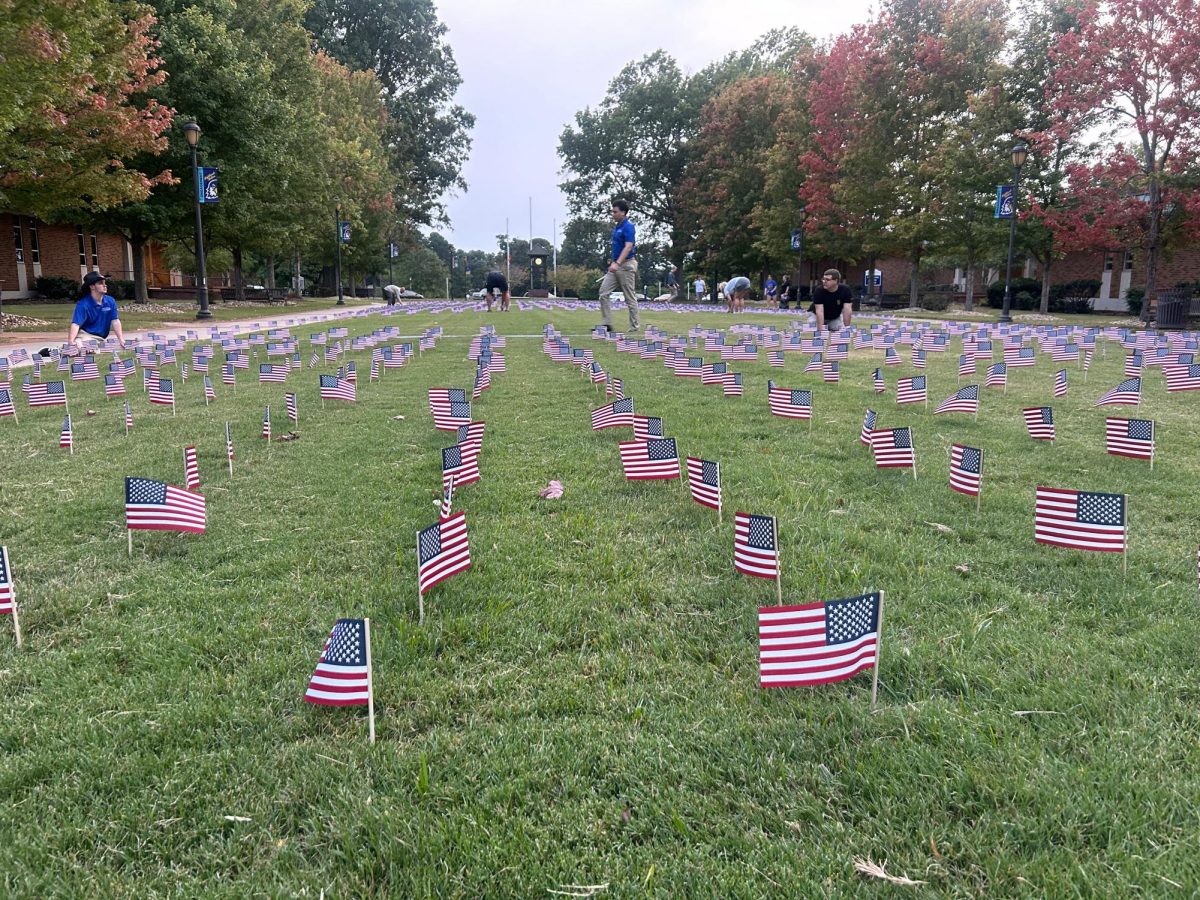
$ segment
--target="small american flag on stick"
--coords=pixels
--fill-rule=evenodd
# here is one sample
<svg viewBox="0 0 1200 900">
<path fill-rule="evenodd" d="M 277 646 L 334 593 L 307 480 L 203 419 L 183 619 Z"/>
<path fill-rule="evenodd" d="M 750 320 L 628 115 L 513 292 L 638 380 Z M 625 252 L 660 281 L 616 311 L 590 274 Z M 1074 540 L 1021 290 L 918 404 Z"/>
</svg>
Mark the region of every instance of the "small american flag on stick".
<svg viewBox="0 0 1200 900">
<path fill-rule="evenodd" d="M 1029 436 L 1036 440 L 1055 440 L 1056 434 L 1052 407 L 1035 407 L 1023 409 L 1023 414 Z"/>
<path fill-rule="evenodd" d="M 792 606 L 767 607 L 759 609 L 760 686 L 764 688 L 819 685 L 846 680 L 867 669 L 876 669 L 876 676 L 872 686 L 872 704 L 877 694 L 877 663 L 882 615 L 883 592 L 844 599 Z"/>
<path fill-rule="evenodd" d="M 423 595 L 439 583 L 470 567 L 471 563 L 465 513 L 461 511 L 419 532 L 417 536 L 418 580 L 420 603 L 420 621 L 423 621 Z"/>
<path fill-rule="evenodd" d="M 952 490 L 971 496 L 980 497 L 981 485 L 983 462 L 983 453 L 981 449 L 954 443 L 951 448 L 949 483 Z"/>
<path fill-rule="evenodd" d="M 126 477 L 126 504 L 127 530 L 166 530 L 196 533 L 204 533 L 206 529 L 206 516 L 205 499 L 203 495 L 150 479 Z"/>
<path fill-rule="evenodd" d="M 1036 488 L 1035 507 L 1035 542 L 1070 548 L 1103 552 L 1125 552 L 1127 539 L 1125 495 L 1049 488 L 1040 486 Z"/>
<path fill-rule="evenodd" d="M 185 484 L 188 490 L 195 491 L 199 490 L 200 486 L 197 452 L 195 446 L 190 446 L 184 448 L 185 478 Z"/>
<path fill-rule="evenodd" d="M 734 568 L 739 572 L 750 576 L 777 580 L 780 573 L 776 517 L 736 512 L 735 520 Z"/>
<path fill-rule="evenodd" d="M 723 507 L 719 463 L 694 457 L 687 457 L 686 462 L 688 482 L 692 500 L 707 507 L 721 511 Z"/>
<path fill-rule="evenodd" d="M 1155 424 L 1153 420 L 1141 419 L 1126 419 L 1110 417 L 1106 419 L 1106 450 L 1109 454 L 1149 460 L 1153 466 L 1155 447 Z"/>
<path fill-rule="evenodd" d="M 373 703 L 373 684 L 370 647 L 370 619 L 338 619 L 325 644 L 304 696 L 304 702 L 318 705 L 339 706 L 368 706 L 369 742 L 375 742 L 375 729 Z"/>
<path fill-rule="evenodd" d="M 0 545 L 0 614 L 13 616 L 14 631 L 17 648 L 21 646 L 22 638 L 19 620 L 18 607 L 15 596 L 15 585 L 7 547 Z"/>
<path fill-rule="evenodd" d="M 622 442 L 619 445 L 620 456 L 625 475 L 628 480 L 654 480 L 679 478 L 680 472 L 675 438 L 655 438 L 650 440 Z"/>
</svg>

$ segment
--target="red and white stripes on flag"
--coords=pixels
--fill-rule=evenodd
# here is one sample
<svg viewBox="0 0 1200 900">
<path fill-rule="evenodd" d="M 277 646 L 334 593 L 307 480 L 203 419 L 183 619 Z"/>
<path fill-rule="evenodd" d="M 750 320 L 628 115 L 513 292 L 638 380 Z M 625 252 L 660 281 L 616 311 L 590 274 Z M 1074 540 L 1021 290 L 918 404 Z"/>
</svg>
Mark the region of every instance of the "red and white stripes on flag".
<svg viewBox="0 0 1200 900">
<path fill-rule="evenodd" d="M 262 427 L 262 437 L 269 442 L 271 439 L 271 427 L 270 406 L 266 405 L 264 413 Z"/>
<path fill-rule="evenodd" d="M 764 688 L 817 685 L 846 680 L 858 673 L 876 666 L 878 652 L 882 598 L 878 592 L 851 598 L 792 606 L 764 607 L 759 609 L 760 686 Z"/>
<path fill-rule="evenodd" d="M 185 485 L 188 490 L 195 491 L 200 488 L 200 480 L 198 466 L 197 452 L 195 446 L 190 446 L 184 448 L 185 480 Z"/>
<path fill-rule="evenodd" d="M 465 513 L 461 511 L 430 526 L 418 533 L 417 540 L 419 593 L 423 594 L 446 579 L 469 568 L 471 564 Z"/>
<path fill-rule="evenodd" d="M 907 467 L 915 467 L 915 454 L 910 426 L 871 431 L 871 442 L 876 468 Z"/>
<path fill-rule="evenodd" d="M 293 392 L 288 392 L 285 396 L 287 418 L 294 423 L 298 421 L 297 395 Z"/>
<path fill-rule="evenodd" d="M 871 433 L 875 430 L 877 423 L 877 412 L 869 408 L 865 412 L 864 421 L 860 433 L 859 442 L 868 447 L 872 446 Z"/>
<path fill-rule="evenodd" d="M 1023 408 L 1023 415 L 1029 436 L 1036 440 L 1056 440 L 1056 431 L 1053 416 L 1053 411 L 1051 407 Z"/>
<path fill-rule="evenodd" d="M 227 460 L 232 463 L 234 456 L 234 447 L 231 435 L 231 424 L 227 421 L 225 431 L 226 435 L 227 455 Z"/>
<path fill-rule="evenodd" d="M 1125 552 L 1127 543 L 1126 506 L 1126 495 L 1049 488 L 1040 486 L 1036 488 L 1035 507 L 1035 542 L 1064 547 L 1102 552 Z"/>
<path fill-rule="evenodd" d="M 723 505 L 719 463 L 688 456 L 686 462 L 687 478 L 692 499 L 699 504 L 720 511 Z"/>
<path fill-rule="evenodd" d="M 952 490 L 971 496 L 980 496 L 983 461 L 983 450 L 959 444 L 953 444 L 951 450 L 949 485 Z"/>
<path fill-rule="evenodd" d="M 1138 419 L 1128 419 L 1109 417 L 1106 421 L 1106 451 L 1110 454 L 1140 459 L 1152 460 L 1155 452 L 1155 424 L 1154 420 Z"/>
<path fill-rule="evenodd" d="M 0 546 L 0 614 L 13 614 L 16 607 L 14 580 L 6 546 Z"/>
<path fill-rule="evenodd" d="M 206 529 L 206 512 L 205 499 L 203 495 L 150 479 L 126 477 L 126 506 L 127 528 L 131 530 L 166 530 L 196 533 L 204 533 Z"/>
<path fill-rule="evenodd" d="M 369 631 L 364 619 L 339 619 L 331 631 L 305 693 L 305 702 L 321 705 L 345 706 L 350 705 L 368 705 L 371 699 L 372 685 L 369 645 Z"/>
<path fill-rule="evenodd" d="M 655 438 L 651 440 L 620 442 L 619 446 L 620 456 L 625 476 L 629 480 L 654 480 L 679 478 L 680 472 L 675 438 Z"/>
<path fill-rule="evenodd" d="M 775 517 L 737 512 L 735 517 L 734 567 L 737 571 L 747 575 L 775 580 L 779 578 L 779 556 L 777 540 L 777 526 Z"/>
</svg>

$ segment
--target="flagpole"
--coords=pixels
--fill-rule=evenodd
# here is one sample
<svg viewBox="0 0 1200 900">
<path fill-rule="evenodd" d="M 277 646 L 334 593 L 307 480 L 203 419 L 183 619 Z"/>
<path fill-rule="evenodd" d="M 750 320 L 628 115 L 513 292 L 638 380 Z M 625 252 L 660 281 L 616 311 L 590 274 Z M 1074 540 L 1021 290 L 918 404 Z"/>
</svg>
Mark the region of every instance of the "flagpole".
<svg viewBox="0 0 1200 900">
<path fill-rule="evenodd" d="M 423 593 L 420 588 L 420 532 L 417 532 L 417 539 L 418 565 L 418 587 L 419 609 L 419 619 L 418 624 L 423 626 L 424 614 Z"/>
<path fill-rule="evenodd" d="M 132 529 L 127 529 L 128 543 L 128 555 L 131 556 L 132 554 Z"/>
<path fill-rule="evenodd" d="M 1123 566 L 1123 578 L 1127 576 L 1128 543 L 1128 529 L 1127 525 L 1128 519 L 1128 506 L 1129 502 L 1128 495 L 1124 495 L 1123 514 L 1123 548 L 1122 552 Z"/>
<path fill-rule="evenodd" d="M 871 709 L 875 708 L 877 699 L 878 677 L 881 656 L 884 604 L 884 591 L 879 591 L 879 613 L 876 636 L 876 659 L 873 668 L 873 678 L 871 698 Z"/>
<path fill-rule="evenodd" d="M 776 582 L 777 586 L 777 605 L 782 606 L 782 587 L 781 582 L 782 578 L 781 555 L 781 551 L 779 542 L 778 521 L 777 517 L 772 516 L 774 542 L 777 558 L 776 564 L 777 568 Z"/>
<path fill-rule="evenodd" d="M 979 488 L 976 493 L 977 507 L 977 516 L 980 510 L 984 463 L 984 450 L 980 448 L 980 465 L 979 480 L 980 478 Z"/>
<path fill-rule="evenodd" d="M 16 648 L 22 647 L 22 634 L 19 621 L 18 605 L 16 595 L 15 581 L 13 577 L 6 551 L 0 551 L 4 553 L 4 567 L 9 583 Z"/>
<path fill-rule="evenodd" d="M 913 462 L 912 469 L 915 481 L 917 478 L 917 471 L 915 453 L 915 441 L 911 427 L 910 428 L 910 449 L 912 450 L 913 458 Z"/>
<path fill-rule="evenodd" d="M 373 689 L 373 675 L 371 657 L 370 626 L 370 618 L 364 618 L 364 631 L 366 650 L 367 680 L 368 686 L 369 732 L 370 743 L 375 744 L 375 723 Z"/>
<path fill-rule="evenodd" d="M 1155 431 L 1156 431 L 1154 420 L 1151 420 L 1151 432 L 1150 439 L 1151 443 L 1150 458 L 1150 469 L 1153 473 L 1156 447 Z"/>
</svg>

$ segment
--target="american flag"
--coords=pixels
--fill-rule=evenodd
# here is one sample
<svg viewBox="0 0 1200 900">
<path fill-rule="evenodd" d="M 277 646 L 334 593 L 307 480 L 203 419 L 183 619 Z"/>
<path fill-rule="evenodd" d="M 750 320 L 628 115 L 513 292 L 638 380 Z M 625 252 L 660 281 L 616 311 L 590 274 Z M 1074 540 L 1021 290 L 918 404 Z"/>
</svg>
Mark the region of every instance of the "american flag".
<svg viewBox="0 0 1200 900">
<path fill-rule="evenodd" d="M 153 381 L 150 387 L 149 398 L 151 403 L 166 405 L 174 405 L 174 396 L 173 383 L 172 379 L 160 378 Z"/>
<path fill-rule="evenodd" d="M 1079 349 L 1078 345 L 1071 343 L 1054 346 L 1051 351 L 1051 359 L 1056 362 L 1061 362 L 1078 361 L 1079 357 Z"/>
<path fill-rule="evenodd" d="M 124 419 L 126 434 L 130 431 L 133 425 L 133 420 L 130 403 L 126 399 L 124 406 Z"/>
<path fill-rule="evenodd" d="M 58 381 L 39 383 L 31 383 L 28 387 L 28 403 L 29 407 L 60 405 L 66 405 L 67 401 L 64 381 Z"/>
<path fill-rule="evenodd" d="M 963 354 L 959 356 L 958 373 L 959 377 L 972 376 L 976 374 L 976 366 L 975 357 L 971 354 Z"/>
<path fill-rule="evenodd" d="M 770 367 L 779 367 L 781 368 L 785 366 L 784 354 L 782 350 L 768 352 L 768 361 Z"/>
<path fill-rule="evenodd" d="M 7 547 L 0 545 L 0 614 L 13 614 L 16 605 L 15 596 L 14 580 L 8 554 Z"/>
<path fill-rule="evenodd" d="M 942 402 L 935 410 L 935 414 L 954 412 L 977 413 L 979 409 L 979 399 L 980 391 L 978 385 L 969 385 L 961 388 L 955 393 Z"/>
<path fill-rule="evenodd" d="M 286 382 L 290 370 L 290 366 L 271 364 L 260 364 L 259 369 L 259 383 L 282 383 Z"/>
<path fill-rule="evenodd" d="M 70 413 L 66 413 L 63 423 L 60 433 L 59 442 L 59 447 L 73 450 L 73 432 Z"/>
<path fill-rule="evenodd" d="M 1028 433 L 1031 438 L 1037 440 L 1055 440 L 1056 435 L 1053 417 L 1053 411 L 1051 407 L 1035 407 L 1023 409 L 1023 414 Z"/>
<path fill-rule="evenodd" d="M 1094 405 L 1096 407 L 1104 405 L 1139 405 L 1141 397 L 1141 377 L 1128 378 L 1104 394 Z"/>
<path fill-rule="evenodd" d="M 665 433 L 662 417 L 639 416 L 635 415 L 633 419 L 634 439 L 639 440 L 646 440 L 657 437 L 663 437 Z"/>
<path fill-rule="evenodd" d="M 701 383 L 707 385 L 718 384 L 723 384 L 725 375 L 729 369 L 726 362 L 715 362 L 704 366 L 701 375 Z"/>
<path fill-rule="evenodd" d="M 1166 391 L 1171 392 L 1176 392 L 1192 390 L 1200 390 L 1200 365 L 1169 365 L 1162 368 L 1166 379 Z"/>
<path fill-rule="evenodd" d="M 262 437 L 269 442 L 271 439 L 271 428 L 270 405 L 267 405 L 265 408 L 262 425 Z"/>
<path fill-rule="evenodd" d="M 876 665 L 879 637 L 881 598 L 879 592 L 856 597 L 801 605 L 766 607 L 759 609 L 760 686 L 764 688 L 819 685 L 846 680 Z"/>
<path fill-rule="evenodd" d="M 209 355 L 198 349 L 193 351 L 192 358 L 193 366 L 194 370 L 201 373 L 205 373 L 209 371 Z"/>
<path fill-rule="evenodd" d="M 981 489 L 983 450 L 959 444 L 953 444 L 951 450 L 949 485 L 952 490 L 972 496 L 979 496 Z"/>
<path fill-rule="evenodd" d="M 200 489 L 200 480 L 198 466 L 197 450 L 194 446 L 185 447 L 184 453 L 185 473 L 185 484 L 188 490 L 194 491 Z"/>
<path fill-rule="evenodd" d="M 439 509 L 439 515 L 441 520 L 445 520 L 451 515 L 453 502 L 454 486 L 454 480 L 452 476 L 448 483 L 444 483 Z"/>
<path fill-rule="evenodd" d="M 337 373 L 338 377 L 355 384 L 357 383 L 357 369 L 355 361 L 349 360 L 344 366 L 340 367 Z"/>
<path fill-rule="evenodd" d="M 1006 347 L 1004 351 L 1004 359 L 1007 365 L 1011 368 L 1030 367 L 1035 365 L 1036 361 L 1034 348 L 1030 347 L 1025 347 L 1016 346 L 1012 347 Z"/>
<path fill-rule="evenodd" d="M 874 369 L 873 376 L 873 388 L 875 393 L 883 393 L 886 389 L 886 385 L 882 373 L 882 368 L 878 367 Z"/>
<path fill-rule="evenodd" d="M 844 342 L 832 344 L 829 348 L 825 355 L 827 360 L 839 361 L 848 360 L 849 354 L 849 344 Z"/>
<path fill-rule="evenodd" d="M 140 478 L 126 477 L 126 506 L 127 528 L 131 530 L 166 530 L 196 533 L 204 533 L 206 529 L 205 499 L 203 495 L 157 481 Z"/>
<path fill-rule="evenodd" d="M 796 419 L 812 419 L 813 396 L 811 390 L 778 388 L 773 382 L 769 382 L 768 387 L 769 391 L 768 395 L 769 407 L 772 414 L 777 416 Z"/>
<path fill-rule="evenodd" d="M 1036 490 L 1035 515 L 1035 542 L 1064 547 L 1103 552 L 1124 552 L 1126 548 L 1127 532 L 1125 520 L 1125 495 L 1048 488 L 1039 486 Z"/>
<path fill-rule="evenodd" d="M 472 393 L 472 399 L 479 399 L 483 391 L 490 388 L 490 375 L 487 369 L 478 369 L 475 376 Z"/>
<path fill-rule="evenodd" d="M 482 449 L 482 442 L 485 430 L 485 422 L 479 421 L 457 427 L 456 440 L 458 444 L 469 445 L 474 446 L 478 452 Z"/>
<path fill-rule="evenodd" d="M 860 443 L 867 446 L 872 446 L 871 433 L 875 430 L 877 422 L 877 412 L 868 407 L 865 414 L 862 428 L 860 432 Z"/>
<path fill-rule="evenodd" d="M 902 363 L 902 359 L 894 346 L 889 346 L 885 348 L 885 365 L 897 365 Z"/>
<path fill-rule="evenodd" d="M 606 389 L 605 394 L 606 398 L 611 397 L 617 400 L 624 399 L 623 379 L 615 377 L 611 377 L 606 384 Z"/>
<path fill-rule="evenodd" d="M 286 414 L 288 419 L 293 422 L 298 422 L 298 412 L 296 394 L 292 392 L 285 393 Z"/>
<path fill-rule="evenodd" d="M 827 383 L 838 383 L 840 380 L 840 363 L 837 361 L 827 361 L 823 363 L 822 370 L 823 381 Z"/>
<path fill-rule="evenodd" d="M 428 403 L 436 428 L 440 430 L 455 430 L 461 425 L 471 422 L 470 404 L 465 390 L 460 388 L 432 388 L 427 391 Z"/>
<path fill-rule="evenodd" d="M 226 434 L 227 456 L 228 461 L 232 462 L 234 458 L 234 447 L 231 435 L 231 424 L 227 421 L 225 430 Z"/>
<path fill-rule="evenodd" d="M 727 372 L 724 377 L 723 386 L 723 394 L 726 396 L 743 396 L 743 377 L 741 373 L 737 373 Z"/>
<path fill-rule="evenodd" d="M 1007 364 L 1000 362 L 988 367 L 986 375 L 985 387 L 1006 387 L 1007 381 Z"/>
<path fill-rule="evenodd" d="M 321 354 L 319 351 L 313 350 L 309 360 L 308 368 L 312 368 L 316 366 L 321 360 Z"/>
<path fill-rule="evenodd" d="M 324 358 L 326 362 L 335 362 L 342 353 L 343 351 L 340 341 L 333 345 L 327 345 L 324 352 Z"/>
<path fill-rule="evenodd" d="M 212 401 L 216 399 L 214 388 L 211 379 L 208 375 L 203 375 L 203 383 L 206 401 Z"/>
<path fill-rule="evenodd" d="M 90 361 L 83 361 L 72 363 L 70 367 L 70 376 L 72 381 L 79 381 L 94 380 L 99 377 L 99 373 L 97 365 L 94 358 L 89 357 Z"/>
<path fill-rule="evenodd" d="M 921 375 L 898 379 L 896 400 L 897 404 L 920 403 L 927 402 L 927 376 Z"/>
<path fill-rule="evenodd" d="M 338 619 L 331 631 L 305 693 L 304 701 L 312 704 L 337 706 L 368 705 L 371 699 L 372 681 L 366 637 L 366 625 L 364 619 Z"/>
<path fill-rule="evenodd" d="M 9 416 L 16 416 L 16 411 L 11 391 L 8 387 L 0 388 L 0 417 Z"/>
<path fill-rule="evenodd" d="M 180 365 L 180 377 L 183 383 L 186 383 L 189 373 L 189 369 L 188 364 L 185 362 Z"/>
<path fill-rule="evenodd" d="M 915 467 L 915 454 L 910 427 L 905 427 L 871 431 L 871 442 L 876 468 L 907 467 Z"/>
<path fill-rule="evenodd" d="M 236 385 L 236 369 L 230 362 L 221 367 L 221 375 L 223 383 L 227 385 Z"/>
<path fill-rule="evenodd" d="M 591 411 L 591 424 L 592 430 L 599 430 L 612 427 L 627 427 L 633 425 L 634 413 L 633 398 L 625 398 L 595 409 Z"/>
<path fill-rule="evenodd" d="M 1086 374 L 1090 367 L 1094 352 L 1094 348 L 1089 347 L 1085 350 L 1083 360 L 1083 370 Z"/>
<path fill-rule="evenodd" d="M 1068 377 L 1066 368 L 1056 371 L 1053 392 L 1053 397 L 1060 397 L 1066 395 L 1068 388 Z"/>
<path fill-rule="evenodd" d="M 321 399 L 339 399 L 352 402 L 356 402 L 356 385 L 343 379 L 339 379 L 336 375 L 321 374 L 319 378 L 319 394 Z"/>
<path fill-rule="evenodd" d="M 772 579 L 779 579 L 779 555 L 776 537 L 776 517 L 736 512 L 735 519 L 734 566 L 737 571 L 750 576 Z"/>
<path fill-rule="evenodd" d="M 442 466 L 442 483 L 444 488 L 451 483 L 461 486 L 482 480 L 478 466 L 478 448 L 473 444 L 458 444 L 441 450 Z"/>
<path fill-rule="evenodd" d="M 469 568 L 471 564 L 465 513 L 461 511 L 419 532 L 417 539 L 419 593 L 423 594 L 446 579 Z"/>
<path fill-rule="evenodd" d="M 722 506 L 722 494 L 719 463 L 694 457 L 687 457 L 686 462 L 687 477 L 692 500 L 709 508 L 720 510 Z"/>
<path fill-rule="evenodd" d="M 1137 419 L 1127 419 L 1108 417 L 1106 421 L 1106 450 L 1110 454 L 1142 459 L 1153 459 L 1155 448 L 1155 424 L 1153 420 Z"/>
<path fill-rule="evenodd" d="M 1141 376 L 1143 368 L 1143 354 L 1137 350 L 1126 356 L 1124 367 L 1124 375 L 1131 378 Z"/>
<path fill-rule="evenodd" d="M 680 471 L 675 438 L 655 438 L 647 440 L 620 442 L 619 447 L 621 461 L 627 480 L 635 480 L 673 479 L 679 477 Z"/>
<path fill-rule="evenodd" d="M 919 370 L 926 368 L 926 355 L 924 350 L 914 349 L 912 356 L 912 363 L 914 368 Z"/>
<path fill-rule="evenodd" d="M 818 372 L 822 370 L 824 362 L 824 358 L 823 353 L 818 352 L 813 354 L 806 366 L 804 370 L 805 373 Z"/>
<path fill-rule="evenodd" d="M 156 368 L 147 367 L 143 367 L 143 389 L 148 391 L 153 384 L 160 378 L 159 373 Z"/>
<path fill-rule="evenodd" d="M 122 396 L 126 393 L 123 379 L 119 376 L 115 374 L 110 373 L 105 375 L 105 390 L 106 396 L 112 397 L 117 396 Z"/>
</svg>

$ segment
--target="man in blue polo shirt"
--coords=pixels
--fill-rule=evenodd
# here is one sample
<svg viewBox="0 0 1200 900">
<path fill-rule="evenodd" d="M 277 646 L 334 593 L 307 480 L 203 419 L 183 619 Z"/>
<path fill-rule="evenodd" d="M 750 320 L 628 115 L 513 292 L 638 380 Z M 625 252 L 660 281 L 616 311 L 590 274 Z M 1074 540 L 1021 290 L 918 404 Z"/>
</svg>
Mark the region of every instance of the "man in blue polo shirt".
<svg viewBox="0 0 1200 900">
<path fill-rule="evenodd" d="M 631 333 L 639 330 L 637 294 L 635 290 L 637 269 L 635 227 L 628 217 L 629 203 L 623 199 L 617 199 L 612 202 L 611 212 L 615 225 L 612 234 L 612 262 L 608 267 L 600 285 L 599 298 L 604 327 L 611 332 L 612 328 L 609 294 L 617 289 L 621 290 L 628 308 Z"/>
<path fill-rule="evenodd" d="M 80 330 L 86 333 L 105 340 L 111 330 L 116 336 L 123 350 L 125 346 L 122 327 L 119 320 L 116 300 L 106 293 L 106 277 L 98 272 L 90 272 L 83 278 L 83 286 L 89 293 L 76 303 L 68 335 L 68 345 L 76 346 Z"/>
</svg>

